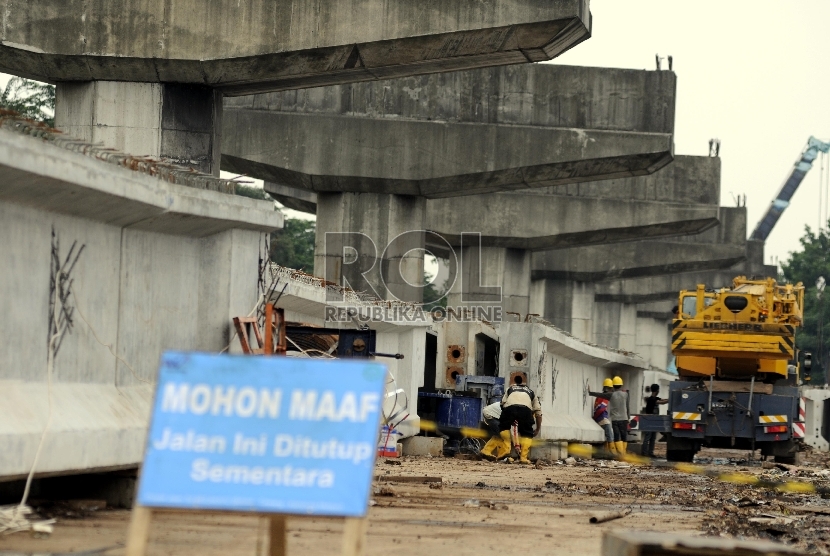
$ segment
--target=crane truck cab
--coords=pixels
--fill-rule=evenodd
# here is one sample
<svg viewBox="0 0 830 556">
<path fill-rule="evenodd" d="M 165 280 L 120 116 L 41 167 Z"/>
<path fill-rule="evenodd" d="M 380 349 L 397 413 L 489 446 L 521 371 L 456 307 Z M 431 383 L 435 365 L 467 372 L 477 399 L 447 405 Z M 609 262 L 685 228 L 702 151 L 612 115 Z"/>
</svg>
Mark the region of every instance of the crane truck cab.
<svg viewBox="0 0 830 556">
<path fill-rule="evenodd" d="M 731 288 L 708 290 L 701 284 L 693 291 L 680 291 L 678 303 L 678 313 L 672 323 L 671 345 L 680 379 L 670 384 L 668 415 L 640 421 L 640 430 L 667 433 L 667 459 L 674 461 L 691 461 L 702 446 L 756 450 L 781 462 L 795 462 L 799 448 L 799 435 L 803 436 L 797 375 L 791 376 L 790 369 L 798 371 L 794 329 L 802 324 L 804 289 L 802 284 L 779 285 L 774 279 L 753 280 L 739 275 Z"/>
</svg>

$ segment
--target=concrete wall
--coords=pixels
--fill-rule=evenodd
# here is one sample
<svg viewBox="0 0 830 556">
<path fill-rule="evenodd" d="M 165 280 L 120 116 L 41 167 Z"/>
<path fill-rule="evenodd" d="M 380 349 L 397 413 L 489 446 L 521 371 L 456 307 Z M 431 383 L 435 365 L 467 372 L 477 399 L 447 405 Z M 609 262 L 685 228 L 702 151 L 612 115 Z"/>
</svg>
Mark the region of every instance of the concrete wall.
<svg viewBox="0 0 830 556">
<path fill-rule="evenodd" d="M 37 473 L 63 473 L 134 466 L 141 460 L 156 371 L 161 353 L 168 349 L 219 351 L 230 342 L 231 317 L 249 313 L 257 299 L 258 260 L 265 233 L 281 226 L 282 219 L 271 204 L 170 183 L 3 129 L 0 133 L 0 238 L 0 260 L 7 262 L 0 269 L 0 299 L 6 315 L 0 322 L 0 332 L 9 342 L 0 355 L 0 385 L 5 401 L 0 418 L 0 478 L 8 479 L 28 474 L 49 414 L 49 389 L 47 385 L 47 351 L 53 235 L 58 244 L 56 254 L 63 262 L 74 242 L 85 247 L 71 274 L 74 327 L 61 344 L 52 373 L 52 416 Z"/>
<path fill-rule="evenodd" d="M 10 203 L 0 203 L 0 235 L 8 240 L 0 243 L 0 259 L 13 262 L 2 269 L 3 297 L 9 318 L 3 319 L 0 330 L 11 341 L 0 357 L 0 382 L 13 394 L 0 419 L 0 445 L 5 456 L 0 461 L 0 477 L 24 475 L 31 465 L 48 413 L 46 375 L 51 239 L 53 229 L 59 239 L 63 258 L 73 241 L 87 245 L 73 273 L 75 327 L 62 344 L 54 366 L 54 413 L 38 472 L 56 472 L 136 464 L 142 458 L 145 429 L 159 357 L 165 349 L 218 351 L 228 344 L 230 317 L 250 312 L 256 300 L 258 250 L 261 239 L 259 232 L 232 230 L 202 239 L 126 229 L 80 218 L 49 213 Z M 103 344 L 110 345 L 123 361 L 117 360 Z"/>
<path fill-rule="evenodd" d="M 501 342 L 499 374 L 508 380 L 513 372 L 525 372 L 530 386 L 542 402 L 543 418 L 541 438 L 555 440 L 604 442 L 604 433 L 591 417 L 593 410 L 593 398 L 588 395 L 588 391 L 599 391 L 603 380 L 618 375 L 622 377 L 628 390 L 635 393 L 642 391 L 643 377 L 642 373 L 649 365 L 637 356 L 610 349 L 587 344 L 553 327 L 536 323 L 506 323 L 499 324 L 498 331 Z M 631 413 L 637 413 L 640 408 L 637 404 L 636 395 L 632 395 Z M 515 356 L 518 351 L 522 354 L 520 362 Z"/>
</svg>

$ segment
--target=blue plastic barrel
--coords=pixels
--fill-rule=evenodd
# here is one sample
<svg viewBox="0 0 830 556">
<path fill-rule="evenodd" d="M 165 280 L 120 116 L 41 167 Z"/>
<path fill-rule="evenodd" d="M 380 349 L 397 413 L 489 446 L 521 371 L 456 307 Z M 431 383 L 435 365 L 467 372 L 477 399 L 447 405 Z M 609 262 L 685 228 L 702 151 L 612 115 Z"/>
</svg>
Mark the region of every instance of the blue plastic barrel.
<svg viewBox="0 0 830 556">
<path fill-rule="evenodd" d="M 476 397 L 470 397 L 455 396 L 446 398 L 440 398 L 437 403 L 436 414 L 436 420 L 439 425 L 451 427 L 478 427 L 481 419 L 481 399 Z"/>
</svg>

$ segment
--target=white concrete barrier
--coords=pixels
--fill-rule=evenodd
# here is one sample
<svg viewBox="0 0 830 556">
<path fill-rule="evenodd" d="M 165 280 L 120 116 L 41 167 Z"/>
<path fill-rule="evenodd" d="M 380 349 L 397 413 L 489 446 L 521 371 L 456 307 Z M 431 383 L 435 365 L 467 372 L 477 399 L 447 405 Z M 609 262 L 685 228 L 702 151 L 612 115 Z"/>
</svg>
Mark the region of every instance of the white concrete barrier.
<svg viewBox="0 0 830 556">
<path fill-rule="evenodd" d="M 231 317 L 249 314 L 257 299 L 258 263 L 265 233 L 282 226 L 282 217 L 270 203 L 170 183 L 152 175 L 93 158 L 29 135 L 4 128 L 0 130 L 0 264 L 0 304 L 4 312 L 0 327 L 5 347 L 0 352 L 0 392 L 4 392 L 0 422 L 0 479 L 23 477 L 30 471 L 49 413 L 50 401 L 47 384 L 47 338 L 49 334 L 51 262 L 53 255 L 64 261 L 73 243 L 86 246 L 70 276 L 74 295 L 68 298 L 75 326 L 63 340 L 54 363 L 51 403 L 52 418 L 36 471 L 39 475 L 81 472 L 134 466 L 140 463 L 159 355 L 166 349 L 218 351 L 230 343 Z M 216 178 L 189 174 L 206 183 Z"/>
</svg>

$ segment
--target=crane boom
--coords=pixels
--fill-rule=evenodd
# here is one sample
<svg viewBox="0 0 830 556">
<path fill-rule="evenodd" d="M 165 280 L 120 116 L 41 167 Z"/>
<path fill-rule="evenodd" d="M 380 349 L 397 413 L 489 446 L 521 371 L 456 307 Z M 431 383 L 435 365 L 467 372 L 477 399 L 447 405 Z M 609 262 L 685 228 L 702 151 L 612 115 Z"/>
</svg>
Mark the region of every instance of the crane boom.
<svg viewBox="0 0 830 556">
<path fill-rule="evenodd" d="M 807 145 L 767 211 L 757 225 L 750 238 L 754 240 L 766 240 L 783 212 L 787 207 L 793 195 L 803 180 L 806 174 L 812 167 L 812 163 L 817 158 L 819 151 L 827 154 L 830 149 L 830 144 L 819 140 L 811 136 L 808 141 Z"/>
</svg>

